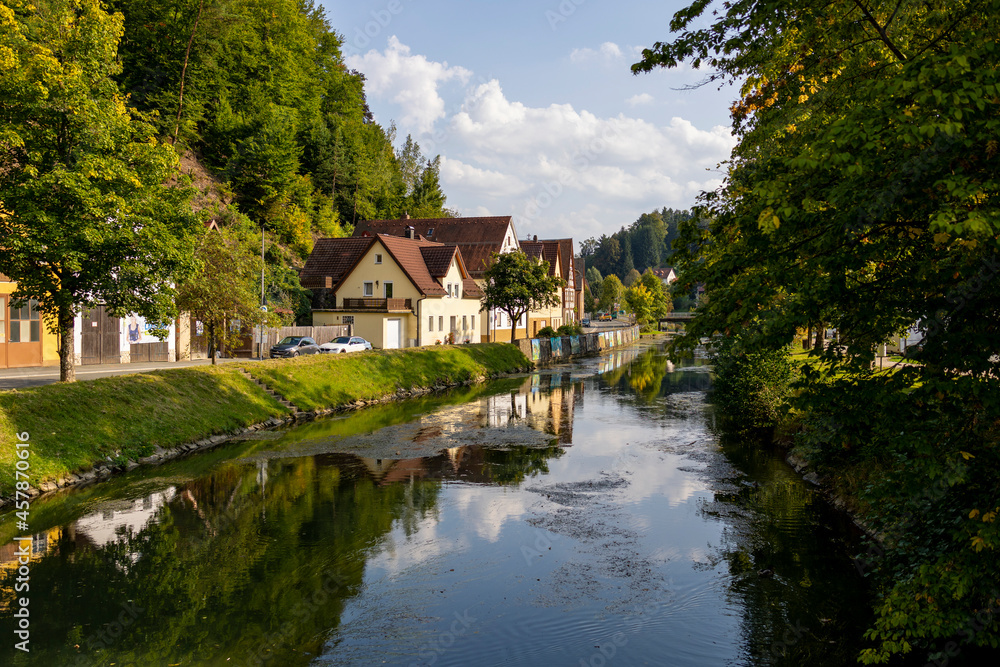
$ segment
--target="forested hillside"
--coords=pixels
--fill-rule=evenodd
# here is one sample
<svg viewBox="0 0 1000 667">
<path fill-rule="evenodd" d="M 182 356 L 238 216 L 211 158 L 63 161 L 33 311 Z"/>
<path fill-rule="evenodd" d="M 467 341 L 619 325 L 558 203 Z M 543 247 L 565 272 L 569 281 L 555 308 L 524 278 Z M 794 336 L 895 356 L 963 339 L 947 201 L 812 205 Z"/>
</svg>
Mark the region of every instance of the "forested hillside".
<svg viewBox="0 0 1000 667">
<path fill-rule="evenodd" d="M 694 217 L 689 210 L 676 210 L 665 207 L 661 210 L 644 213 L 634 222 L 611 235 L 602 235 L 599 239 L 589 238 L 581 243 L 581 253 L 588 269 L 594 267 L 604 276 L 614 274 L 624 281 L 633 268 L 641 274 L 648 268 L 670 266 L 673 253 L 672 243 L 679 237 L 679 224 Z"/>
<path fill-rule="evenodd" d="M 169 318 L 169 285 L 182 282 L 198 262 L 187 262 L 202 224 L 213 218 L 248 252 L 267 236 L 268 302 L 307 315 L 309 302 L 295 271 L 320 236 L 345 236 L 357 220 L 382 217 L 448 215 L 438 180 L 439 159 L 425 156 L 410 138 L 397 142 L 394 127 L 376 124 L 366 103 L 363 75 L 346 67 L 341 50 L 342 38 L 313 0 L 109 0 L 103 4 L 90 0 L 0 1 L 0 71 L 4 78 L 0 108 L 0 147 L 6 154 L 0 168 L 0 217 L 7 239 L 5 266 L 12 277 L 26 284 L 43 248 L 48 266 L 76 266 L 75 256 L 114 255 L 114 248 L 123 249 L 118 274 L 126 264 L 144 265 L 142 257 L 176 253 L 170 275 L 157 275 L 158 300 L 131 296 L 96 277 L 63 298 L 67 279 L 35 279 L 32 294 L 51 296 L 40 306 L 65 319 L 72 308 L 98 302 L 157 318 Z M 136 239 L 98 240 L 107 222 L 140 201 L 165 203 L 160 216 L 197 216 L 149 239 L 142 251 L 122 248 Z M 77 202 L 41 201 L 28 192 L 49 177 L 53 180 L 46 188 L 72 188 Z M 136 151 L 155 157 L 174 174 L 165 181 L 174 194 L 165 194 L 160 168 L 137 168 Z M 111 183 L 114 176 L 138 187 L 134 197 Z"/>
</svg>

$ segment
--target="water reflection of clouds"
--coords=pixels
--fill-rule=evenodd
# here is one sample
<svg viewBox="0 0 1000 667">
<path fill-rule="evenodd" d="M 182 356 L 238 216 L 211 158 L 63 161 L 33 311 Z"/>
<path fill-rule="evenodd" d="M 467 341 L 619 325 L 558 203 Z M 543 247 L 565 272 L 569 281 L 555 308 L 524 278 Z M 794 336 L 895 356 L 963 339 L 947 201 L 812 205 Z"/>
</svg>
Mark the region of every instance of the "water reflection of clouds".
<svg viewBox="0 0 1000 667">
<path fill-rule="evenodd" d="M 85 536 L 93 546 L 103 546 L 117 540 L 120 532 L 137 533 L 154 519 L 162 507 L 175 498 L 177 491 L 173 486 L 163 491 L 150 494 L 140 498 L 103 503 L 99 510 L 80 518 L 73 524 L 77 534 Z"/>
</svg>

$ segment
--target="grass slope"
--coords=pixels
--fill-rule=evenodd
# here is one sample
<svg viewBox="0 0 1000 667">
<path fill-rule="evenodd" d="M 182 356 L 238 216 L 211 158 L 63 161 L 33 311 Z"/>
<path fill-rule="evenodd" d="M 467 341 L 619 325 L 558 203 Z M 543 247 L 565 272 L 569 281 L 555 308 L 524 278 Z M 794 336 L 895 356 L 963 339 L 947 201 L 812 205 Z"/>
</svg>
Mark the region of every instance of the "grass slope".
<svg viewBox="0 0 1000 667">
<path fill-rule="evenodd" d="M 16 433 L 30 434 L 30 481 L 32 486 L 76 470 L 89 469 L 95 460 L 109 458 L 118 462 L 141 458 L 159 447 L 168 448 L 287 414 L 286 410 L 234 367 L 214 368 L 206 366 L 119 376 L 69 384 L 54 384 L 20 391 L 0 392 L 0 493 L 9 494 L 13 488 Z"/>
<path fill-rule="evenodd" d="M 488 343 L 476 345 L 446 346 L 400 350 L 380 350 L 362 353 L 331 355 L 315 355 L 292 360 L 275 360 L 252 364 L 248 369 L 256 377 L 300 408 L 306 410 L 325 409 L 358 400 L 369 400 L 391 394 L 399 390 L 481 380 L 502 374 L 516 372 L 530 366 L 530 362 L 515 346 L 503 343 Z"/>
<path fill-rule="evenodd" d="M 287 410 L 243 374 L 234 363 L 219 367 L 180 368 L 0 393 L 0 496 L 11 496 L 14 489 L 17 433 L 30 434 L 30 484 L 36 487 L 44 481 L 59 478 L 71 472 L 89 469 L 95 461 L 109 458 L 120 464 L 150 454 L 156 447 L 169 448 L 288 414 Z M 506 344 L 484 344 L 385 351 L 343 355 L 319 355 L 298 359 L 247 363 L 246 368 L 303 410 L 314 410 L 382 397 L 403 389 L 476 381 L 530 367 L 530 363 L 516 347 Z"/>
</svg>

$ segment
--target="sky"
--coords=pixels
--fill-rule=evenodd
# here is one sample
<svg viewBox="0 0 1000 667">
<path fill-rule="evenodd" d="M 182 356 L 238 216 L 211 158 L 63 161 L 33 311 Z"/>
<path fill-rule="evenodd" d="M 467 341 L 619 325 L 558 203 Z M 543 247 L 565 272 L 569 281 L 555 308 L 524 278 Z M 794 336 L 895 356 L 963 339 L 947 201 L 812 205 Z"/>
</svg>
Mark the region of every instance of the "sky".
<svg viewBox="0 0 1000 667">
<path fill-rule="evenodd" d="M 688 3 L 676 0 L 613 2 L 606 0 L 320 0 L 333 29 L 343 36 L 347 65 L 365 74 L 368 103 L 380 125 L 397 127 L 397 148 L 411 134 L 428 158 L 441 154 L 441 183 L 449 207 L 464 216 L 513 215 L 518 237 L 586 239 L 612 233 L 634 221 L 643 213 L 662 208 L 689 209 L 701 191 L 715 189 L 721 183 L 723 163 L 733 146 L 728 109 L 738 90 L 712 83 L 690 91 L 683 88 L 705 81 L 708 73 L 687 67 L 633 76 L 629 66 L 641 58 L 641 49 L 670 38 L 669 20 Z"/>
</svg>

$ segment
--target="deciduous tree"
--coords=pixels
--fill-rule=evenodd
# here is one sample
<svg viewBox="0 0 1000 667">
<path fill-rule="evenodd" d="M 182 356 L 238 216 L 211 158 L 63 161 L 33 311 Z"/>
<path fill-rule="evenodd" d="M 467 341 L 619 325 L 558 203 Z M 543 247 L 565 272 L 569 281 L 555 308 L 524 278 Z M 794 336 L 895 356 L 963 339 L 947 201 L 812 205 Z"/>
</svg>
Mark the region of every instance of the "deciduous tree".
<svg viewBox="0 0 1000 667">
<path fill-rule="evenodd" d="M 561 303 L 560 290 L 566 283 L 561 277 L 549 275 L 549 262 L 533 260 L 521 251 L 502 253 L 493 253 L 490 267 L 484 273 L 485 282 L 483 288 L 482 306 L 485 311 L 496 309 L 506 313 L 512 322 L 511 333 L 511 342 L 516 339 L 516 324 L 522 316 L 531 310 L 555 306 Z"/>
<path fill-rule="evenodd" d="M 0 6 L 0 150 L 3 154 L 0 173 L 0 270 L 18 282 L 15 299 L 37 298 L 50 326 L 60 337 L 60 379 L 74 380 L 74 317 L 82 308 L 104 303 L 113 314 L 137 313 L 154 322 L 163 322 L 173 315 L 173 283 L 189 265 L 191 236 L 198 225 L 190 211 L 185 191 L 163 185 L 176 171 L 177 157 L 173 149 L 158 142 L 142 116 L 132 110 L 113 80 L 121 66 L 115 54 L 122 34 L 122 15 L 105 13 L 98 0 L 40 0 L 34 3 L 11 0 Z"/>
</svg>

